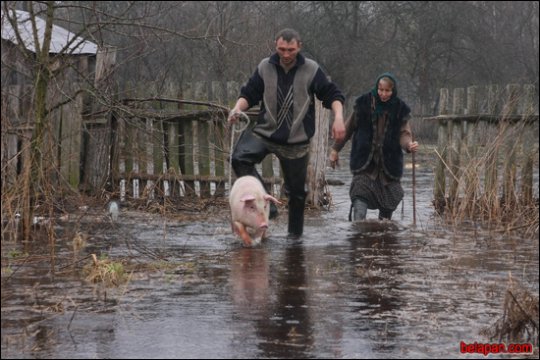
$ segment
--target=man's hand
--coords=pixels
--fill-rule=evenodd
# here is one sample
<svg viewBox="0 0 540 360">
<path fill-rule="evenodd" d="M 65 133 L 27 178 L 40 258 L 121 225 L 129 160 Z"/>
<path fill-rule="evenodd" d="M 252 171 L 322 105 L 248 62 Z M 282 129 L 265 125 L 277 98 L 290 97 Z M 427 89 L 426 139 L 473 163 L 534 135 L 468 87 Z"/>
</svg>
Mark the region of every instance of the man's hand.
<svg viewBox="0 0 540 360">
<path fill-rule="evenodd" d="M 332 128 L 332 137 L 335 141 L 336 142 L 340 142 L 344 139 L 346 130 L 345 129 L 344 120 L 343 122 L 343 117 L 338 116 L 334 118 L 334 122 Z"/>
<path fill-rule="evenodd" d="M 337 151 L 333 149 L 332 149 L 330 153 L 329 158 L 330 166 L 334 169 L 335 169 L 337 165 L 339 168 L 339 155 Z"/>
<path fill-rule="evenodd" d="M 248 103 L 246 99 L 241 97 L 237 101 L 234 107 L 229 112 L 228 118 L 227 120 L 229 125 L 235 124 L 239 120 L 242 115 L 242 112 L 246 111 L 249 107 Z"/>
<path fill-rule="evenodd" d="M 240 115 L 241 113 L 242 112 L 235 108 L 234 108 L 229 111 L 228 119 L 227 120 L 229 125 L 235 124 L 237 122 L 241 115 Z"/>
<path fill-rule="evenodd" d="M 334 114 L 334 120 L 332 128 L 332 132 L 331 136 L 336 142 L 340 142 L 344 139 L 346 131 L 343 116 L 343 106 L 341 102 L 335 99 L 332 104 L 332 110 Z"/>
</svg>

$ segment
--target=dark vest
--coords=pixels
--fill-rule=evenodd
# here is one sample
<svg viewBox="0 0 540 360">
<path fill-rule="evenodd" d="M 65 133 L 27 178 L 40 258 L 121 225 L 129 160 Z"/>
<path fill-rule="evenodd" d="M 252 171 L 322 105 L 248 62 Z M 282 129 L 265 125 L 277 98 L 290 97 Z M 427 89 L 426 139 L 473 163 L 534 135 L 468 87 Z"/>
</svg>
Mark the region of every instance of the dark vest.
<svg viewBox="0 0 540 360">
<path fill-rule="evenodd" d="M 353 173 L 357 173 L 366 169 L 370 164 L 376 150 L 373 140 L 377 125 L 377 119 L 372 119 L 372 95 L 369 93 L 359 97 L 355 102 L 356 128 L 352 141 L 352 146 L 350 160 L 350 168 Z M 399 98 L 392 112 L 396 114 L 388 118 L 384 131 L 381 157 L 383 170 L 388 177 L 395 180 L 399 180 L 403 174 L 403 152 L 400 143 L 400 134 L 402 125 L 404 120 L 410 112 L 410 108 Z"/>
</svg>

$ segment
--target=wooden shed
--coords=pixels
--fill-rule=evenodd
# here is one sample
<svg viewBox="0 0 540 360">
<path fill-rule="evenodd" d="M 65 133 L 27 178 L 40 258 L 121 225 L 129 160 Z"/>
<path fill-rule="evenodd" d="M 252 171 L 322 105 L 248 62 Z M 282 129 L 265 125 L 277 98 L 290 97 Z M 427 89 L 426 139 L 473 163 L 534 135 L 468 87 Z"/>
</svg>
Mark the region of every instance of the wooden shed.
<svg viewBox="0 0 540 360">
<path fill-rule="evenodd" d="M 90 99 L 83 90 L 91 88 L 94 84 L 98 46 L 57 25 L 53 25 L 48 60 L 46 64 L 40 63 L 37 56 L 44 42 L 46 23 L 43 19 L 21 10 L 9 10 L 8 13 L 2 10 L 1 17 L 1 30 L 2 61 L 1 65 L 2 109 L 2 187 L 16 183 L 28 151 L 35 123 L 34 97 L 36 93 L 36 69 L 45 66 L 50 70 L 48 83 L 46 104 L 47 112 L 46 125 L 47 155 L 51 157 L 50 161 L 58 171 L 51 171 L 68 180 L 73 187 L 77 187 L 81 179 L 81 156 L 84 143 L 84 133 L 83 114 L 90 113 L 92 104 Z M 37 34 L 37 47 L 33 34 Z"/>
</svg>

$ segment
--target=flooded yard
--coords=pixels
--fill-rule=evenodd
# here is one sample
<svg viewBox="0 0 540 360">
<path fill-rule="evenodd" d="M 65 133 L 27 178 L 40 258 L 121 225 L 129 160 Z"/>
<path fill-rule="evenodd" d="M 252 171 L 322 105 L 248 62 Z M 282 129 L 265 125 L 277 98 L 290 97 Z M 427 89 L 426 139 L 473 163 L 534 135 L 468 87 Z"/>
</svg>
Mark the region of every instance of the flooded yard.
<svg viewBox="0 0 540 360">
<path fill-rule="evenodd" d="M 489 339 L 489 330 L 504 314 L 504 299 L 511 286 L 525 288 L 538 300 L 539 288 L 539 255 L 537 239 L 523 239 L 493 230 L 487 231 L 472 223 L 449 227 L 439 221 L 432 207 L 432 168 L 420 159 L 416 174 L 417 227 L 412 226 L 411 165 L 407 165 L 403 183 L 405 194 L 403 213 L 400 204 L 390 225 L 369 221 L 363 225 L 347 221 L 350 204 L 348 192 L 351 177 L 346 162 L 338 171 L 327 171 L 327 178 L 342 181 L 344 185 L 328 186 L 334 203 L 329 211 L 307 211 L 304 237 L 296 241 L 286 239 L 286 209 L 282 207 L 278 218 L 271 223 L 269 239 L 257 248 L 243 248 L 240 240 L 232 236 L 227 212 L 214 209 L 187 217 L 163 216 L 123 208 L 116 224 L 107 220 L 104 209 L 92 209 L 82 218 L 78 229 L 68 222 L 58 224 L 59 239 L 54 243 L 2 243 L 2 358 L 449 358 L 485 358 L 481 353 L 462 353 L 461 343 L 498 343 L 500 339 Z M 124 278 L 114 286 L 88 281 L 93 262 L 92 253 L 98 260 L 121 264 Z M 376 219 L 377 212 L 368 211 L 368 219 Z M 80 238 L 73 241 L 78 230 Z"/>
</svg>

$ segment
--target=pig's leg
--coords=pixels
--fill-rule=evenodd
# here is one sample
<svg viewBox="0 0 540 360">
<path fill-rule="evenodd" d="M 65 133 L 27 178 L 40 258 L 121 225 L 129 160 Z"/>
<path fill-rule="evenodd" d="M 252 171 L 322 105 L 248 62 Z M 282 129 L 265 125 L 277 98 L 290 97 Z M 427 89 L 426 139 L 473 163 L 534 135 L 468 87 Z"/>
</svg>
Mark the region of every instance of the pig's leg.
<svg viewBox="0 0 540 360">
<path fill-rule="evenodd" d="M 251 247 L 252 245 L 252 240 L 245 227 L 241 222 L 235 221 L 234 223 L 234 227 L 236 231 L 236 232 L 242 239 L 245 245 Z"/>
<path fill-rule="evenodd" d="M 267 239 L 267 230 L 265 229 L 260 229 L 254 234 L 252 234 L 252 237 L 254 244 L 258 244 L 259 242 Z"/>
</svg>

